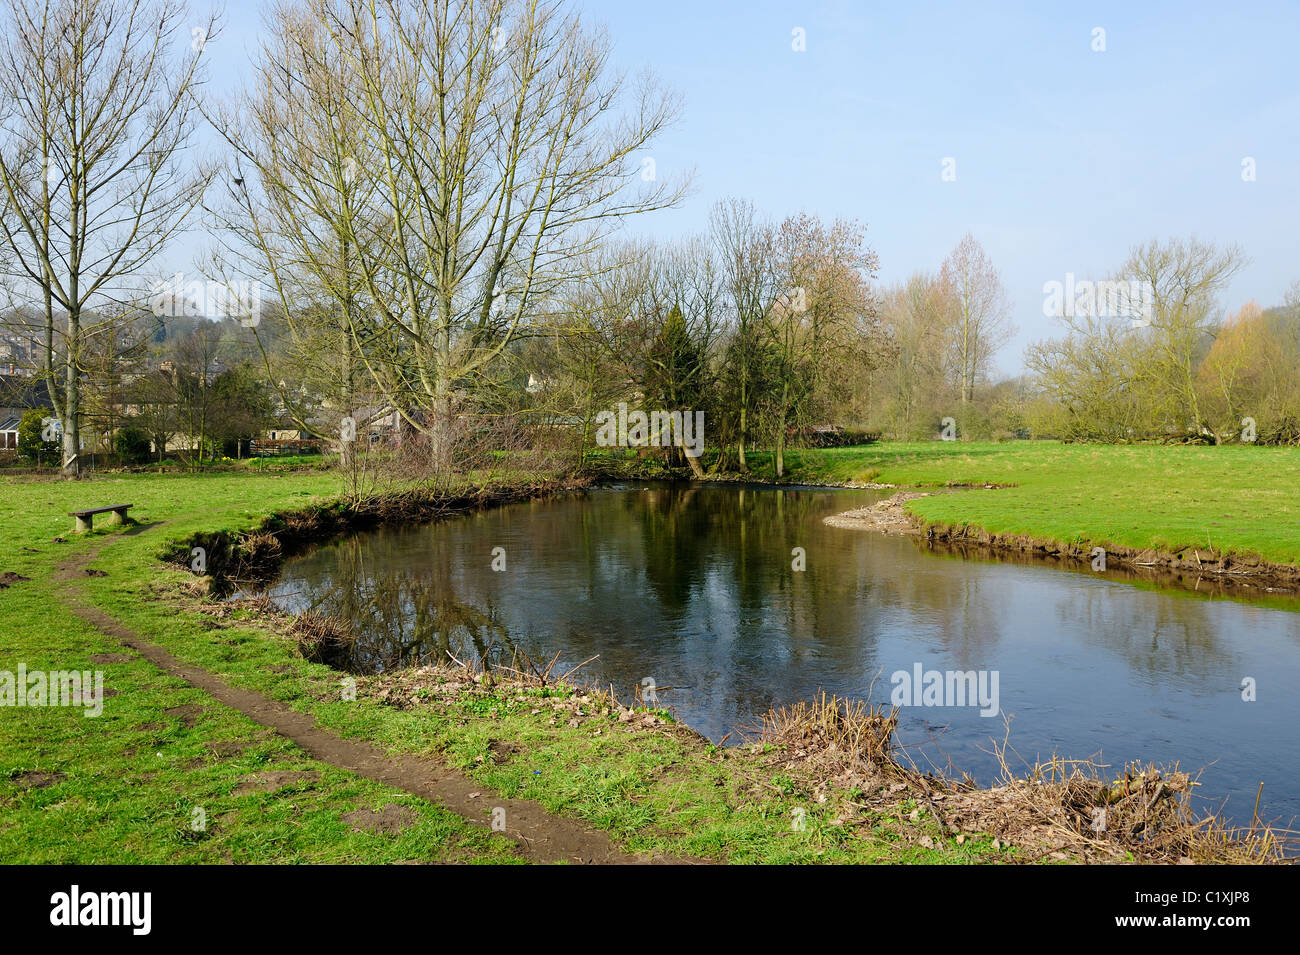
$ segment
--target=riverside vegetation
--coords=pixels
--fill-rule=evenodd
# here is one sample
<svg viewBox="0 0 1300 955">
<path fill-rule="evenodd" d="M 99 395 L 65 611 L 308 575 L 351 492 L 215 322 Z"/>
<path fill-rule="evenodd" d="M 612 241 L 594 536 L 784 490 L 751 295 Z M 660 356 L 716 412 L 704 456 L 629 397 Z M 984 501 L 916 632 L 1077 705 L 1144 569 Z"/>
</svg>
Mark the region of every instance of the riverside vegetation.
<svg viewBox="0 0 1300 955">
<path fill-rule="evenodd" d="M 99 721 L 64 707 L 6 712 L 0 790 L 8 820 L 0 835 L 4 858 L 31 861 L 521 861 L 515 845 L 489 832 L 493 796 L 533 800 L 550 813 L 607 833 L 619 850 L 645 857 L 734 861 L 1264 861 L 1281 858 L 1285 835 L 1260 826 L 1234 831 L 1191 812 L 1189 776 L 1148 767 L 1103 768 L 1058 758 L 988 789 L 916 772 L 891 744 L 896 715 L 878 707 L 827 697 L 777 708 L 740 746 L 718 746 L 673 721 L 671 714 L 549 671 L 545 661 L 516 660 L 491 675 L 458 664 L 358 678 L 354 701 L 340 694 L 340 674 L 318 661 L 321 621 L 289 618 L 260 601 L 220 601 L 173 557 L 195 541 L 225 536 L 231 556 L 290 549 L 334 530 L 382 519 L 382 510 L 341 501 L 337 476 L 324 471 L 253 473 L 251 468 L 216 474 L 114 476 L 86 482 L 8 481 L 6 520 L 14 530 L 1 545 L 8 627 L 3 666 L 103 667 L 111 699 Z M 1269 541 L 1232 522 L 1287 495 L 1278 487 L 1298 467 L 1293 449 L 1097 448 L 1058 445 L 948 446 L 936 443 L 793 453 L 792 479 L 825 482 L 1019 483 L 1020 487 L 919 499 L 951 510 L 926 513 L 972 521 L 960 508 L 1021 490 L 1026 534 L 1068 527 L 1082 541 L 1128 532 L 1135 547 L 1170 542 L 1217 507 L 1219 546 L 1279 559 L 1298 553 L 1284 528 Z M 73 610 L 81 602 L 231 686 L 250 690 L 314 718 L 327 732 L 460 770 L 482 788 L 481 818 L 474 819 L 308 756 L 290 742 L 145 661 Z M 1163 512 L 1165 527 L 1128 526 L 1071 483 L 1108 469 L 1116 498 L 1194 460 L 1202 475 L 1224 453 L 1233 457 L 1238 489 L 1209 502 L 1192 493 Z M 89 495 L 134 501 L 134 525 L 73 538 L 65 515 Z M 512 487 L 444 489 L 423 497 L 425 507 L 451 512 L 520 493 Z M 1125 824 L 1095 831 L 1097 806 Z M 1024 500 L 1053 499 L 1056 511 L 1043 517 Z M 193 828 L 197 809 L 208 825 Z"/>
</svg>

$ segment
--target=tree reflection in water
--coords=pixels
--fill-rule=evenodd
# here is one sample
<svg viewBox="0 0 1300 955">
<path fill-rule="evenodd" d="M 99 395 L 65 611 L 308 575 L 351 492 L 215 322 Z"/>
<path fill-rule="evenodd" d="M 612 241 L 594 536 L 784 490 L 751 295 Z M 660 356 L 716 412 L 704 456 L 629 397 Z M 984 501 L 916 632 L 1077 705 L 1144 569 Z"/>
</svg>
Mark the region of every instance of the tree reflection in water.
<svg viewBox="0 0 1300 955">
<path fill-rule="evenodd" d="M 473 660 L 489 671 L 502 662 L 516 660 L 519 647 L 512 641 L 501 613 L 491 600 L 474 603 L 459 598 L 449 550 L 438 550 L 418 568 L 389 566 L 384 560 L 368 560 L 369 550 L 354 536 L 331 546 L 335 559 L 328 573 L 298 578 L 294 606 L 352 621 L 360 637 L 343 651 L 338 666 L 351 672 L 370 673 L 403 667 Z"/>
</svg>

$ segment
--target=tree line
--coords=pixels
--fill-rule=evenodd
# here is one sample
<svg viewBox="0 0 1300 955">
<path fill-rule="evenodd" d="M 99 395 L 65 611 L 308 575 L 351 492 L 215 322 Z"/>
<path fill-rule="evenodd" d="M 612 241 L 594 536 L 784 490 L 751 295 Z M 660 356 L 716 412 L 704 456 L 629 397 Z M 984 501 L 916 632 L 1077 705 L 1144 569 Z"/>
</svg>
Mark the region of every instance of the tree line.
<svg viewBox="0 0 1300 955">
<path fill-rule="evenodd" d="M 83 446 L 115 442 L 123 428 L 144 433 L 159 457 L 168 435 L 185 434 L 200 458 L 278 422 L 329 438 L 349 465 L 359 443 L 348 436 L 378 415 L 398 418 L 405 453 L 439 474 L 491 449 L 544 447 L 584 461 L 598 447 L 593 422 L 613 406 L 705 413 L 708 464 L 679 443 L 663 452 L 683 468 L 747 471 L 755 448 L 770 450 L 777 476 L 793 443 L 934 437 L 950 418 L 960 437 L 1057 437 L 1073 440 L 1237 440 L 1251 418 L 1251 440 L 1296 439 L 1296 306 L 1220 317 L 1218 297 L 1245 260 L 1240 251 L 1181 239 L 1138 246 L 1116 275 L 1152 291 L 1139 327 L 1122 315 L 1067 309 L 1065 334 L 1026 353 L 1027 375 L 997 381 L 993 358 L 1014 332 L 1005 286 L 983 247 L 968 234 L 935 269 L 884 288 L 861 222 L 799 214 L 773 219 L 740 197 L 716 203 L 703 233 L 659 244 L 628 238 L 638 217 L 682 202 L 691 178 L 658 175 L 652 146 L 680 114 L 681 100 L 648 72 L 631 76 L 612 68 L 610 38 L 559 0 L 279 0 L 270 6 L 241 86 L 224 99 L 208 94 L 205 62 L 221 22 L 176 0 L 7 0 L 0 37 L 0 268 L 14 327 L 34 343 L 60 432 L 59 466 L 79 471 Z M 205 305 L 208 324 L 156 299 L 163 252 L 195 229 L 209 242 L 191 274 L 229 294 Z"/>
</svg>

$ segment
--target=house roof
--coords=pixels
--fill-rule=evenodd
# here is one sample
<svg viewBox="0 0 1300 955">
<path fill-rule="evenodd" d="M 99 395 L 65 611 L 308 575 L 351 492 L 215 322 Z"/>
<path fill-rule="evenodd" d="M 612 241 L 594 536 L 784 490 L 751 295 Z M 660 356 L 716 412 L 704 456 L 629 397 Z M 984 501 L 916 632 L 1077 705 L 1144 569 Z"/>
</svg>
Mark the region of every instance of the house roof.
<svg viewBox="0 0 1300 955">
<path fill-rule="evenodd" d="M 0 408 L 22 408 L 45 407 L 51 404 L 46 380 L 34 379 L 28 377 L 3 375 L 0 379 Z"/>
</svg>

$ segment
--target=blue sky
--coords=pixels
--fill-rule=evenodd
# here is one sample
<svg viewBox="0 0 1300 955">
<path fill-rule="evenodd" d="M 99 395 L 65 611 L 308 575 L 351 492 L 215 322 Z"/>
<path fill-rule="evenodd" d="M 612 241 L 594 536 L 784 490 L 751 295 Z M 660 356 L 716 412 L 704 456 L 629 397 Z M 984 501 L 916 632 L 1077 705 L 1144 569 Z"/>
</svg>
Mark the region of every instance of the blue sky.
<svg viewBox="0 0 1300 955">
<path fill-rule="evenodd" d="M 588 0 L 581 8 L 611 31 L 618 67 L 634 70 L 648 65 L 686 98 L 683 119 L 649 152 L 661 177 L 694 167 L 696 190 L 680 208 L 641 219 L 635 230 L 663 237 L 704 229 L 712 202 L 729 195 L 748 197 L 776 217 L 799 211 L 861 219 L 881 260 L 881 281 L 899 280 L 917 269 L 935 269 L 966 230 L 977 236 L 1001 271 L 1020 331 L 997 361 L 1003 371 L 1018 372 L 1025 343 L 1053 334 L 1059 326 L 1042 314 L 1044 282 L 1101 277 L 1123 260 L 1130 245 L 1155 237 L 1186 236 L 1240 244 L 1251 258 L 1223 301 L 1232 310 L 1248 299 L 1276 305 L 1300 271 L 1295 235 L 1300 221 L 1300 82 L 1296 69 L 1300 8 L 1298 3 L 1013 3 L 749 2 Z M 212 51 L 216 86 L 239 70 L 261 20 L 260 3 L 228 2 L 226 32 Z M 1257 181 L 1242 181 L 1244 157 L 1255 159 Z M 941 180 L 943 158 L 955 159 L 956 181 Z M 1105 52 L 1092 51 L 1095 27 L 1105 29 Z M 792 50 L 793 29 L 805 31 L 806 51 Z"/>
</svg>

